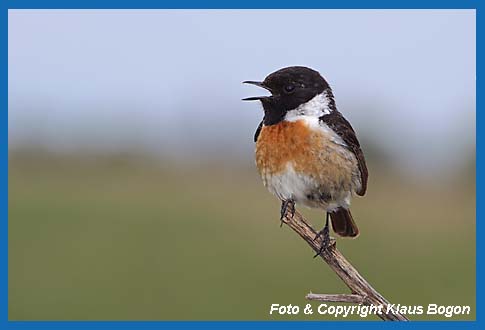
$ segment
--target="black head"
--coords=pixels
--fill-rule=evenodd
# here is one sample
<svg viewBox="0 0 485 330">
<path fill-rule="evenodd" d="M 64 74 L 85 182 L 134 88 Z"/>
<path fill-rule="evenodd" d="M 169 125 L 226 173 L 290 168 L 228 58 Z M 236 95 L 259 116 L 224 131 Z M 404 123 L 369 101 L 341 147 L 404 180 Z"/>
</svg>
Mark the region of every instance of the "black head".
<svg viewBox="0 0 485 330">
<path fill-rule="evenodd" d="M 272 125 L 282 121 L 287 111 L 292 110 L 309 101 L 317 95 L 328 89 L 329 85 L 321 75 L 316 71 L 306 67 L 296 66 L 281 69 L 267 76 L 263 82 L 245 81 L 244 83 L 252 84 L 266 89 L 272 94 L 269 96 L 262 96 L 246 98 L 242 100 L 261 100 L 265 112 L 264 125 Z"/>
</svg>

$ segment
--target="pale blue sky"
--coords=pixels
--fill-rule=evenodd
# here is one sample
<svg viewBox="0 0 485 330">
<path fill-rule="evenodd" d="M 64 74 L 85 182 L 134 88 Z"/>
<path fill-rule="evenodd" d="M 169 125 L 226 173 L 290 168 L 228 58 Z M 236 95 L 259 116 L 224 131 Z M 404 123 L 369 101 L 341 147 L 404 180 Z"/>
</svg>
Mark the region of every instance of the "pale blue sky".
<svg viewBox="0 0 485 330">
<path fill-rule="evenodd" d="M 167 157 L 202 157 L 222 148 L 227 156 L 252 161 L 253 144 L 252 135 L 263 114 L 258 104 L 240 102 L 241 98 L 259 93 L 254 87 L 240 84 L 244 80 L 258 80 L 275 70 L 289 65 L 305 65 L 320 71 L 333 87 L 338 108 L 352 123 L 358 134 L 377 144 L 404 168 L 427 172 L 460 164 L 474 149 L 475 131 L 475 10 L 304 10 L 102 10 L 9 10 L 9 136 L 12 147 L 31 142 L 59 150 L 141 148 Z"/>
</svg>

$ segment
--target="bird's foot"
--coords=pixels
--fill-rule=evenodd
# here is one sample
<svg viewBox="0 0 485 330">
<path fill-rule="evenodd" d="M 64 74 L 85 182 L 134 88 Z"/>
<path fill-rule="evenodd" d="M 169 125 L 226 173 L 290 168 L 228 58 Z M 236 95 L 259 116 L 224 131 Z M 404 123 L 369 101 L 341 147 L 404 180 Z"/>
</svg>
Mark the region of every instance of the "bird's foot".
<svg viewBox="0 0 485 330">
<path fill-rule="evenodd" d="M 324 228 L 318 232 L 316 234 L 313 240 L 314 241 L 315 241 L 321 237 L 325 238 L 324 236 L 326 231 L 328 234 L 328 228 L 326 227 Z"/>
<path fill-rule="evenodd" d="M 327 234 L 326 236 L 324 233 L 322 243 L 319 250 L 317 254 L 314 255 L 314 259 L 315 258 L 322 254 L 323 252 L 328 250 L 328 249 L 331 245 L 331 240 L 329 235 Z"/>
<path fill-rule="evenodd" d="M 328 221 L 329 219 L 329 213 L 327 213 L 326 218 L 326 222 L 324 228 L 317 233 L 314 239 L 314 241 L 318 239 L 320 237 L 322 237 L 322 243 L 318 252 L 314 257 L 315 258 L 320 255 L 330 247 L 331 240 L 330 238 Z"/>
<path fill-rule="evenodd" d="M 282 201 L 280 215 L 281 215 L 280 218 L 281 224 L 280 222 L 280 226 L 281 228 L 284 222 L 284 219 L 289 211 L 292 219 L 295 213 L 295 203 L 293 200 L 289 199 L 287 200 Z"/>
</svg>

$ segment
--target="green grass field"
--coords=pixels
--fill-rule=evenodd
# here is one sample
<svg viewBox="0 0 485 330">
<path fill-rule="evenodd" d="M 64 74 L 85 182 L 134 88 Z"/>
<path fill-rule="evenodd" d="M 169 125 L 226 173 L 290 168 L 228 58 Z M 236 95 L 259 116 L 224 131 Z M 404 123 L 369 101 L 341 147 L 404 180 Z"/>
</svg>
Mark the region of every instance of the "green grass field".
<svg viewBox="0 0 485 330">
<path fill-rule="evenodd" d="M 250 161 L 247 169 L 224 166 L 199 168 L 168 165 L 122 157 L 66 157 L 10 153 L 9 165 L 9 319 L 14 320 L 212 320 L 329 319 L 323 316 L 269 316 L 269 310 L 272 303 L 306 305 L 304 297 L 306 293 L 348 293 L 347 288 L 321 260 L 312 258 L 314 252 L 287 227 L 279 228 L 279 202 L 266 191 Z M 339 248 L 376 289 L 392 302 L 407 305 L 471 305 L 471 314 L 450 319 L 475 319 L 475 196 L 474 175 L 437 184 L 414 182 L 379 172 L 372 167 L 367 197 L 354 199 L 352 211 L 362 234 L 357 240 L 337 240 Z M 303 213 L 319 228 L 323 225 L 324 213 L 303 209 Z M 442 316 L 410 315 L 413 320 L 448 319 Z"/>
</svg>

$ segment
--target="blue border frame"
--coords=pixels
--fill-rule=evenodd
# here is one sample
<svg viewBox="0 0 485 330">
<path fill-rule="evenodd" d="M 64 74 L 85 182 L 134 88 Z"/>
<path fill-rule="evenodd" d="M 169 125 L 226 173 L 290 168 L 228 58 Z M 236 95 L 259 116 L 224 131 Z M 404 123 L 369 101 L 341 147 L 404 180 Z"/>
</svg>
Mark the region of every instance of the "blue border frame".
<svg viewBox="0 0 485 330">
<path fill-rule="evenodd" d="M 481 15 L 479 0 L 422 0 L 401 0 L 397 1 L 373 0 L 364 1 L 352 0 L 329 0 L 325 1 L 311 0 L 293 1 L 283 0 L 272 0 L 258 1 L 252 0 L 225 2 L 220 0 L 204 1 L 187 0 L 181 1 L 170 0 L 164 2 L 153 0 L 70 0 L 66 1 L 54 0 L 5 0 L 0 2 L 1 74 L 2 78 L 0 83 L 2 116 L 0 123 L 0 129 L 4 137 L 1 141 L 2 153 L 0 184 L 1 204 L 1 228 L 2 241 L 0 259 L 1 267 L 0 278 L 1 282 L 0 289 L 1 296 L 0 305 L 1 312 L 0 327 L 4 329 L 120 329 L 193 328 L 216 329 L 225 329 L 229 327 L 236 329 L 258 328 L 281 329 L 320 329 L 324 326 L 337 326 L 343 329 L 357 328 L 362 329 L 372 329 L 376 327 L 375 322 L 363 321 L 346 322 L 326 321 L 192 321 L 132 321 L 128 322 L 116 321 L 83 321 L 8 321 L 8 9 L 159 9 L 175 9 L 198 8 L 213 9 L 217 8 L 232 9 L 296 8 L 353 9 L 476 9 L 477 35 L 477 80 L 476 79 L 477 96 L 481 96 L 483 88 L 478 75 L 483 69 L 478 60 L 482 53 L 480 40 L 482 25 L 480 21 Z M 456 328 L 483 328 L 485 324 L 481 315 L 483 284 L 479 279 L 484 275 L 482 255 L 483 245 L 478 238 L 479 234 L 484 233 L 484 226 L 478 220 L 476 224 L 477 246 L 476 281 L 477 295 L 477 320 L 453 322 L 445 321 L 421 321 L 409 323 L 396 322 L 382 324 L 379 320 L 381 326 L 397 328 L 411 326 L 418 329 L 431 328 L 441 329 Z M 485 133 L 480 133 L 481 123 L 484 119 L 481 97 L 477 97 L 476 126 L 476 142 L 477 154 L 476 163 L 477 173 L 476 218 L 482 218 L 483 209 L 481 205 L 485 179 L 484 175 L 480 173 L 480 169 L 485 166 L 484 160 L 479 151 L 482 147 L 481 141 Z"/>
</svg>

